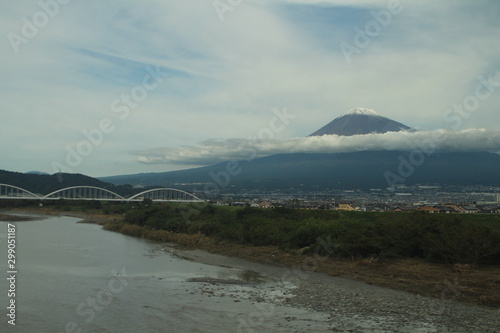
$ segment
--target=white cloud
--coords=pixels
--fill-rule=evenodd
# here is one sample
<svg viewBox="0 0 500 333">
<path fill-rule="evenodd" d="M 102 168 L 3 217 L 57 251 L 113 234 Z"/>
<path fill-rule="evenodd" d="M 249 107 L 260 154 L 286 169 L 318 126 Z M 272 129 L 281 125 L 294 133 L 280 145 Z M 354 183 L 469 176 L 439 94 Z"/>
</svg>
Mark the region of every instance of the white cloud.
<svg viewBox="0 0 500 333">
<path fill-rule="evenodd" d="M 474 2 L 400 1 L 406 8 L 348 65 L 338 47 L 341 41 L 353 41 L 355 27 L 371 19 L 369 12 L 372 8 L 387 6 L 386 0 L 330 0 L 244 1 L 221 22 L 210 1 L 153 0 L 142 2 L 128 0 L 90 1 L 70 1 L 18 54 L 13 53 L 5 34 L 10 31 L 21 31 L 23 16 L 30 17 L 39 9 L 38 2 L 0 2 L 0 73 L 4 79 L 0 85 L 0 131 L 2 138 L 0 168 L 24 171 L 35 169 L 51 172 L 51 162 L 65 159 L 65 147 L 83 139 L 82 130 L 94 128 L 103 117 L 112 117 L 118 129 L 74 171 L 94 175 L 159 171 L 150 164 L 138 164 L 125 152 L 172 144 L 172 162 L 182 145 L 196 147 L 183 153 L 193 155 L 192 164 L 200 160 L 195 143 L 210 138 L 247 137 L 269 122 L 272 108 L 286 106 L 298 116 L 280 135 L 292 137 L 305 136 L 355 106 L 366 105 L 389 117 L 413 127 L 430 129 L 444 127 L 442 117 L 445 110 L 474 92 L 478 76 L 499 72 L 500 44 L 496 41 L 500 31 L 493 2 Z M 127 121 L 119 122 L 110 109 L 112 101 L 141 82 L 148 64 L 167 67 L 172 75 L 133 112 Z M 485 127 L 491 130 L 499 128 L 500 88 L 463 122 L 463 127 Z M 220 160 L 216 152 L 232 157 L 238 155 L 207 142 L 208 159 Z M 357 7 L 341 16 L 332 15 L 343 6 Z M 259 148 L 263 153 L 282 150 L 268 146 Z M 313 8 L 307 16 L 296 19 L 304 10 Z M 158 153 L 161 162 L 166 154 Z M 146 161 L 154 156 L 145 153 Z M 326 4 L 331 8 L 324 8 L 316 4 Z"/>
<path fill-rule="evenodd" d="M 411 132 L 390 132 L 382 134 L 373 134 L 349 136 L 326 135 L 302 138 L 296 138 L 277 140 L 248 140 L 242 139 L 210 140 L 203 142 L 197 146 L 186 146 L 178 148 L 160 148 L 134 152 L 139 162 L 147 164 L 207 165 L 230 160 L 249 160 L 259 157 L 276 154 L 299 153 L 338 153 L 343 152 L 389 150 L 403 150 L 408 151 L 419 149 L 426 153 L 432 153 L 436 151 L 445 152 L 461 152 L 482 151 L 496 153 L 500 152 L 500 131 L 488 131 L 484 129 L 469 129 L 457 132 L 441 129 L 442 130 Z"/>
</svg>

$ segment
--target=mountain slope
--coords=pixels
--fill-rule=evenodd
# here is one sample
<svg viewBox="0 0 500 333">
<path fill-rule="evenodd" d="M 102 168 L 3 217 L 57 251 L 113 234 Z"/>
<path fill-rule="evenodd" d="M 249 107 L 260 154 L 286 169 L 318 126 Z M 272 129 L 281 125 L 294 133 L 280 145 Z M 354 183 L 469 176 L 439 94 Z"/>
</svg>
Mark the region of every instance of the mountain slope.
<svg viewBox="0 0 500 333">
<path fill-rule="evenodd" d="M 333 188 L 344 189 L 354 189 L 386 188 L 397 183 L 414 184 L 428 184 L 433 183 L 463 185 L 500 185 L 500 155 L 482 152 L 466 153 L 436 153 L 425 157 L 424 163 L 417 167 L 409 166 L 412 170 L 408 173 L 408 165 L 401 167 L 401 158 L 409 160 L 410 151 L 361 151 L 359 152 L 319 154 L 282 154 L 238 162 L 236 167 L 229 162 L 193 169 L 162 173 L 139 174 L 101 178 L 102 180 L 116 184 L 125 184 L 151 186 L 181 187 L 187 190 L 200 189 L 216 186 L 219 190 L 259 189 L 298 188 L 305 190 Z M 355 108 L 334 120 L 311 135 L 316 136 L 331 134 L 347 136 L 374 133 L 384 133 L 392 131 L 414 131 L 410 127 L 383 116 L 369 108 Z M 228 173 L 232 170 L 237 172 Z"/>
<path fill-rule="evenodd" d="M 332 188 L 347 189 L 358 188 L 362 189 L 385 188 L 389 185 L 385 176 L 388 171 L 399 176 L 400 156 L 408 160 L 410 152 L 398 151 L 365 151 L 361 152 L 328 154 L 280 154 L 256 159 L 250 162 L 244 161 L 237 163 L 242 172 L 229 177 L 227 171 L 228 163 L 223 163 L 200 168 L 162 173 L 141 174 L 101 178 L 101 180 L 116 184 L 136 184 L 179 187 L 182 183 L 186 189 L 203 189 L 205 183 L 217 183 L 220 190 L 232 187 L 252 189 L 261 188 L 286 188 L 295 187 L 305 189 Z M 500 155 L 489 153 L 436 153 L 426 158 L 425 163 L 415 169 L 414 173 L 405 179 L 405 184 L 421 184 L 432 183 L 466 185 L 500 185 Z"/>
<path fill-rule="evenodd" d="M 331 135 L 333 134 L 347 136 L 375 133 L 380 133 L 404 131 L 411 131 L 412 129 L 408 126 L 385 117 L 371 109 L 358 107 L 351 110 L 347 113 L 335 119 L 326 125 L 310 135 L 311 136 Z"/>
</svg>

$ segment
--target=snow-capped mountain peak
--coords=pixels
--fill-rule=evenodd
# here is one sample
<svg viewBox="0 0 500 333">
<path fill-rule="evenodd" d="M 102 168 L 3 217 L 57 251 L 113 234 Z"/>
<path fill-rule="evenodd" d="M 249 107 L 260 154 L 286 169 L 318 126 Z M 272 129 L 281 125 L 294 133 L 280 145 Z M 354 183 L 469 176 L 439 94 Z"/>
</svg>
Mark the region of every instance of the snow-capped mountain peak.
<svg viewBox="0 0 500 333">
<path fill-rule="evenodd" d="M 345 114 L 337 118 L 310 135 L 310 136 L 335 135 L 345 136 L 392 132 L 407 131 L 414 131 L 410 127 L 386 117 L 369 108 L 358 107 L 351 110 Z"/>
<path fill-rule="evenodd" d="M 382 115 L 372 109 L 363 107 L 357 107 L 350 110 L 345 114 L 343 115 L 362 115 L 375 116 L 382 117 Z"/>
</svg>

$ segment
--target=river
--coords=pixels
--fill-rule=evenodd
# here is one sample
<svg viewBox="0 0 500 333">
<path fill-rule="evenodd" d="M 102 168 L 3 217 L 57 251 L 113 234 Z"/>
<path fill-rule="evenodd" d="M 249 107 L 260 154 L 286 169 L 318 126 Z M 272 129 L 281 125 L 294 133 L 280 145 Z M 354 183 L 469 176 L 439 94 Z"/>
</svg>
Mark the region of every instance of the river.
<svg viewBox="0 0 500 333">
<path fill-rule="evenodd" d="M 276 305 L 276 301 L 285 298 L 287 289 L 276 281 L 249 270 L 205 264 L 178 258 L 160 244 L 102 230 L 98 225 L 76 223 L 79 219 L 68 217 L 49 217 L 34 221 L 13 223 L 16 227 L 16 266 L 15 297 L 8 297 L 9 281 L 4 278 L 0 282 L 2 313 L 0 331 L 48 333 L 63 332 L 251 332 L 326 332 L 329 325 L 321 325 L 323 315 L 287 306 Z M 1 270 L 8 278 L 7 255 L 8 223 L 0 223 Z M 242 281 L 249 284 L 217 284 L 203 283 L 195 280 L 206 277 Z M 16 299 L 15 326 L 9 324 L 8 309 L 10 299 Z M 187 281 L 194 278 L 194 282 Z"/>
</svg>

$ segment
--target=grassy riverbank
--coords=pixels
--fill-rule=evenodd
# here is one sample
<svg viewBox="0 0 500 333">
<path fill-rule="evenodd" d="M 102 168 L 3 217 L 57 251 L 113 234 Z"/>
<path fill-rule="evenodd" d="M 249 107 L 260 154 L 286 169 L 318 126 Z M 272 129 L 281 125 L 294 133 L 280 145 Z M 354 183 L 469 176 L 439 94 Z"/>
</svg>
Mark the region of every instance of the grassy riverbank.
<svg viewBox="0 0 500 333">
<path fill-rule="evenodd" d="M 407 213 L 372 213 L 317 210 L 236 208 L 207 205 L 200 206 L 190 205 L 156 205 L 136 207 L 125 214 L 124 223 L 128 224 L 128 232 L 132 234 L 144 228 L 148 233 L 148 238 L 156 237 L 162 238 L 166 232 L 178 234 L 201 235 L 217 241 L 223 241 L 252 246 L 275 246 L 288 253 L 320 254 L 350 259 L 376 258 L 381 260 L 399 258 L 419 258 L 438 263 L 453 264 L 484 265 L 500 263 L 500 215 L 465 215 L 431 214 L 419 212 Z"/>
<path fill-rule="evenodd" d="M 78 206 L 59 203 L 42 209 L 63 214 L 87 214 L 87 222 L 102 223 L 105 229 L 161 242 L 174 243 L 184 247 L 203 249 L 211 252 L 248 259 L 253 261 L 294 267 L 362 280 L 368 283 L 431 296 L 500 307 L 500 216 L 478 215 L 474 216 L 415 213 L 375 213 L 297 210 L 287 209 L 260 209 L 221 207 L 209 205 L 192 205 L 137 203 L 132 205 L 114 204 L 104 204 L 98 207 L 96 203 L 82 203 Z"/>
<path fill-rule="evenodd" d="M 443 215 L 420 213 L 372 213 L 275 209 L 270 210 L 243 208 L 220 207 L 207 205 L 154 205 L 147 207 L 138 207 L 125 214 L 124 220 L 106 224 L 105 229 L 162 242 L 170 242 L 193 248 L 201 248 L 212 252 L 249 259 L 255 261 L 310 269 L 336 276 L 346 276 L 375 284 L 448 299 L 458 299 L 493 306 L 500 306 L 500 216 L 487 216 Z"/>
</svg>

